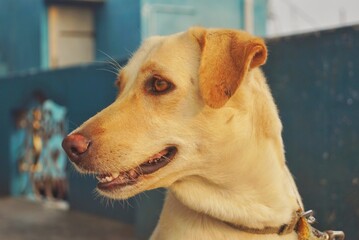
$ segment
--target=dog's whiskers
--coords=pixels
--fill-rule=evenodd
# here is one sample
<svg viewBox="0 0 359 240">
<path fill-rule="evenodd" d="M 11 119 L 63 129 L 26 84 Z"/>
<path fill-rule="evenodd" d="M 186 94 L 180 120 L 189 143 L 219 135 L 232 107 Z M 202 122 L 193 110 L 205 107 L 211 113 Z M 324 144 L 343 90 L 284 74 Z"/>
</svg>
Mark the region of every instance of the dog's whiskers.
<svg viewBox="0 0 359 240">
<path fill-rule="evenodd" d="M 108 54 L 103 51 L 99 50 L 97 50 L 106 56 L 110 59 L 112 64 L 119 70 L 122 69 L 122 66 L 112 57 Z"/>
<path fill-rule="evenodd" d="M 139 197 L 141 202 L 142 201 L 141 196 L 143 194 L 138 194 L 140 195 L 136 195 L 133 199 L 135 200 L 137 206 L 140 206 L 140 202 L 138 200 Z"/>
<path fill-rule="evenodd" d="M 116 64 L 111 61 L 105 60 L 107 61 L 95 61 L 95 63 L 100 63 L 98 64 L 104 65 L 110 67 L 110 69 L 116 71 L 116 72 L 120 71 L 120 69 Z"/>
<path fill-rule="evenodd" d="M 115 74 L 117 76 L 118 76 L 118 72 L 113 71 L 109 69 L 101 68 L 97 69 L 96 70 L 109 72 Z"/>
<path fill-rule="evenodd" d="M 118 75 L 121 69 L 116 61 L 116 63 L 114 63 L 114 62 L 110 60 L 105 60 L 107 61 L 95 61 L 95 62 L 105 66 L 102 67 L 104 68 L 95 69 L 97 70 L 101 70 L 110 71 L 116 75 Z M 110 68 L 105 68 L 108 67 Z"/>
</svg>

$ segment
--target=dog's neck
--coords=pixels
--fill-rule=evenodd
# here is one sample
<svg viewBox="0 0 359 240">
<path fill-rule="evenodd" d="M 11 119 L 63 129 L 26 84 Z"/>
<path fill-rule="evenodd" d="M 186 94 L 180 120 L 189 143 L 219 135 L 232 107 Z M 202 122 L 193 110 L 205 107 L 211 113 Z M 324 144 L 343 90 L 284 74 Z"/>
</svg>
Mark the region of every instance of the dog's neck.
<svg viewBox="0 0 359 240">
<path fill-rule="evenodd" d="M 171 190 L 176 198 L 186 206 L 191 209 L 199 213 L 203 213 L 220 221 L 226 222 L 247 227 L 261 229 L 267 227 L 277 227 L 290 222 L 294 211 L 298 210 L 299 206 L 297 200 L 299 196 L 293 182 L 293 180 L 286 166 L 279 163 L 278 159 L 267 159 L 267 156 L 274 156 L 267 151 L 273 151 L 270 146 L 265 146 L 269 149 L 266 151 L 258 151 L 258 156 L 248 156 L 250 161 L 256 162 L 249 168 L 242 165 L 242 168 L 225 169 L 226 179 L 222 180 L 224 176 L 217 175 L 225 170 L 221 169 L 207 167 L 208 176 L 204 177 L 198 176 L 193 176 L 172 185 Z M 239 159 L 233 161 L 246 162 Z M 195 193 L 192 189 L 196 189 Z M 220 161 L 224 159 L 217 159 Z"/>
<path fill-rule="evenodd" d="M 258 156 L 246 156 L 256 163 L 250 165 L 252 169 L 242 165 L 242 171 L 237 168 L 227 169 L 218 169 L 224 163 L 211 168 L 210 164 L 206 170 L 207 176 L 194 176 L 178 181 L 171 186 L 161 215 L 160 221 L 151 239 L 237 239 L 276 240 L 283 239 L 290 240 L 297 239 L 295 232 L 283 236 L 271 234 L 256 235 L 231 227 L 227 223 L 255 229 L 263 229 L 267 227 L 280 227 L 291 222 L 294 213 L 299 208 L 298 203 L 300 199 L 292 178 L 285 164 L 277 159 L 268 159 L 267 157 L 272 155 L 267 151 L 274 151 L 269 142 L 266 151 L 265 146 L 261 145 L 263 151 L 258 151 Z M 169 229 L 176 229 L 176 238 Z M 233 161 L 242 162 L 243 159 L 233 158 Z M 226 161 L 223 158 L 217 161 Z"/>
</svg>

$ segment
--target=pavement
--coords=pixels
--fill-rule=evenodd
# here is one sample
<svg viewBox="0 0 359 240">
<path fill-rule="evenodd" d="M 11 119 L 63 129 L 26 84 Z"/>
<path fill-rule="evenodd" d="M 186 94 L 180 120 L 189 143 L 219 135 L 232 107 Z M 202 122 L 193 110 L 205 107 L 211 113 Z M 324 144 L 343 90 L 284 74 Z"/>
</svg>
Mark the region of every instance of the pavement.
<svg viewBox="0 0 359 240">
<path fill-rule="evenodd" d="M 54 208 L 40 202 L 35 202 L 24 199 L 12 198 L 0 198 L 0 240 L 61 240 L 65 239 L 78 240 L 136 240 L 133 227 L 116 221 L 101 217 L 71 210 L 62 210 Z"/>
</svg>

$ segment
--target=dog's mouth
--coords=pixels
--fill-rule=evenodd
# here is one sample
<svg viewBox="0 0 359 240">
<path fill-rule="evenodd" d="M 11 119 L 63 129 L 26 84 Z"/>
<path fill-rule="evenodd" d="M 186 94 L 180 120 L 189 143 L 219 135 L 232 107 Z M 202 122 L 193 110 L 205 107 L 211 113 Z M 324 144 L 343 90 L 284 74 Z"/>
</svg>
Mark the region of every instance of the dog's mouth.
<svg viewBox="0 0 359 240">
<path fill-rule="evenodd" d="M 95 176 L 99 182 L 97 186 L 99 190 L 105 191 L 109 191 L 115 188 L 127 186 L 136 184 L 141 176 L 153 173 L 167 165 L 175 156 L 178 150 L 175 146 L 168 147 L 156 154 L 151 157 L 145 162 L 136 167 L 129 170 L 120 172 L 104 173 L 100 173 Z"/>
</svg>

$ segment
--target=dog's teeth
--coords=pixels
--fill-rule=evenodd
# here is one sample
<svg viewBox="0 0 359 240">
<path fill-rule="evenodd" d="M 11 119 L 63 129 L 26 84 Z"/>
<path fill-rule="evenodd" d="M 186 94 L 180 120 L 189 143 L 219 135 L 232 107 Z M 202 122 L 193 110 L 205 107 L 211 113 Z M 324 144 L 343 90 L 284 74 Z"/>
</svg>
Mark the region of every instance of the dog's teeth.
<svg viewBox="0 0 359 240">
<path fill-rule="evenodd" d="M 137 177 L 138 176 L 136 171 L 133 169 L 132 168 L 129 172 L 130 179 L 131 177 L 132 179 Z"/>
<path fill-rule="evenodd" d="M 117 172 L 113 172 L 111 173 L 107 173 L 97 174 L 96 177 L 97 180 L 102 183 L 110 182 L 119 177 L 121 173 Z"/>
<path fill-rule="evenodd" d="M 97 177 L 96 177 L 98 181 L 102 183 L 106 182 L 106 179 L 105 178 Z"/>
<path fill-rule="evenodd" d="M 126 172 L 118 172 L 106 173 L 98 174 L 96 175 L 96 179 L 101 183 L 108 183 L 113 181 L 116 179 L 117 182 L 121 183 L 125 183 L 129 180 L 132 180 L 138 177 L 138 175 L 139 175 L 135 169 L 131 169 Z M 153 160 L 152 161 L 153 163 Z"/>
<path fill-rule="evenodd" d="M 126 182 L 127 177 L 123 175 L 119 175 L 118 180 L 118 181 L 122 183 Z"/>
<path fill-rule="evenodd" d="M 119 176 L 119 172 L 115 172 L 111 173 L 113 178 L 117 178 Z"/>
</svg>

